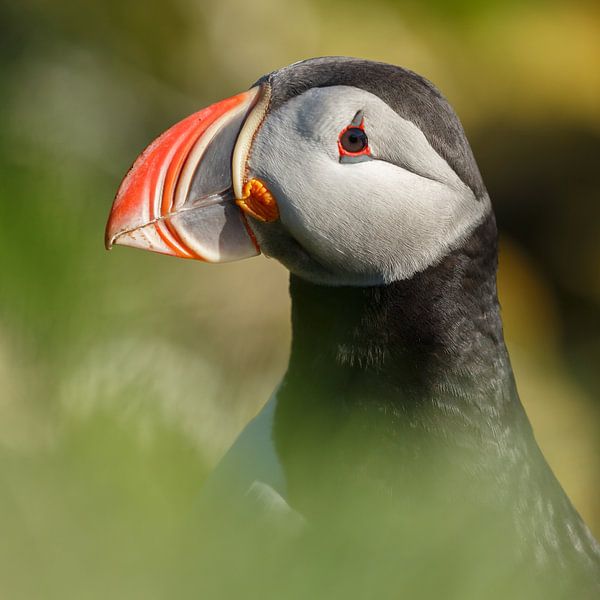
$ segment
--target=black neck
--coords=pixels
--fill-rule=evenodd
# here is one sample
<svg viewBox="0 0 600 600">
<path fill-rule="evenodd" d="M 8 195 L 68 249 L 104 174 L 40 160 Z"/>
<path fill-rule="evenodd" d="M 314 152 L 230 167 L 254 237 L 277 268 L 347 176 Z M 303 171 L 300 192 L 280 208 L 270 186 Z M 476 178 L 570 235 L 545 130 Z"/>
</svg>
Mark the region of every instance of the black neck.
<svg viewBox="0 0 600 600">
<path fill-rule="evenodd" d="M 503 338 L 496 291 L 497 235 L 494 217 L 490 216 L 458 247 L 437 264 L 407 280 L 382 286 L 364 288 L 319 286 L 291 276 L 293 339 L 289 368 L 278 395 L 275 435 L 278 450 L 290 473 L 299 470 L 290 465 L 303 463 L 307 475 L 313 467 L 305 458 L 307 435 L 316 454 L 325 454 L 337 434 L 352 446 L 353 461 L 381 450 L 377 465 L 385 462 L 381 457 L 393 457 L 394 464 L 419 470 L 421 460 L 407 460 L 411 455 L 425 459 L 442 445 L 445 453 L 451 446 L 454 463 L 494 471 L 503 451 L 515 455 L 514 448 L 534 442 L 517 395 Z M 490 439 L 496 441 L 498 430 L 508 437 L 501 444 L 490 443 L 492 457 L 481 451 Z"/>
<path fill-rule="evenodd" d="M 341 288 L 318 286 L 291 276 L 293 339 L 289 368 L 278 394 L 274 433 L 277 451 L 286 473 L 290 500 L 303 512 L 321 513 L 325 496 L 338 511 L 340 497 L 359 497 L 364 491 L 415 504 L 438 502 L 440 496 L 457 494 L 462 499 L 499 510 L 508 529 L 520 520 L 519 539 L 544 539 L 544 527 L 551 521 L 571 551 L 567 527 L 576 532 L 591 561 L 597 561 L 598 549 L 542 457 L 517 394 L 503 335 L 496 290 L 497 232 L 492 215 L 457 248 L 437 264 L 407 280 L 370 288 Z M 430 481 L 423 482 L 422 472 L 428 470 Z M 515 513 L 515 506 L 528 507 Z M 540 505 L 539 498 L 550 501 Z"/>
<path fill-rule="evenodd" d="M 346 402 L 354 400 L 360 402 L 373 395 L 377 402 L 387 402 L 404 411 L 426 410 L 443 395 L 445 404 L 454 403 L 466 416 L 474 410 L 480 411 L 493 405 L 502 412 L 511 411 L 516 397 L 503 337 L 496 291 L 496 273 L 497 255 L 495 222 L 491 215 L 462 245 L 437 264 L 407 280 L 370 288 L 328 287 L 311 284 L 295 276 L 291 277 L 293 339 L 290 363 L 286 381 L 305 384 L 310 380 L 318 387 L 326 387 L 329 398 L 333 387 L 344 394 Z"/>
</svg>

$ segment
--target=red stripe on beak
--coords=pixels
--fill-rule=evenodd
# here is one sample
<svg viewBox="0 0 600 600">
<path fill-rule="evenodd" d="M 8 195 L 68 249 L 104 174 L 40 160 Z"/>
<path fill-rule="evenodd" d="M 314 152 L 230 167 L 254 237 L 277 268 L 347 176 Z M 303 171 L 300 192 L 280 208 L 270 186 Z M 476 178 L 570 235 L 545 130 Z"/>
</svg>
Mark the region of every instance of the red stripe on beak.
<svg viewBox="0 0 600 600">
<path fill-rule="evenodd" d="M 117 241 L 174 256 L 204 260 L 202 256 L 184 241 L 170 218 L 180 209 L 188 190 L 179 190 L 180 179 L 188 158 L 212 125 L 234 114 L 245 112 L 251 107 L 258 91 L 254 88 L 205 108 L 174 125 L 148 146 L 135 162 L 119 187 L 106 228 L 106 244 L 108 248 Z"/>
</svg>

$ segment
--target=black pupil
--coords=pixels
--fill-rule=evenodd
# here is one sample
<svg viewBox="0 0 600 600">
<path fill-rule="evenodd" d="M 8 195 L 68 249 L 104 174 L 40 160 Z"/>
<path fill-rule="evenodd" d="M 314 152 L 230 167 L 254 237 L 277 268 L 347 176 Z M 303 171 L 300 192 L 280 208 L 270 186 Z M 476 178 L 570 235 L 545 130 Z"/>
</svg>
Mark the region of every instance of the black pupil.
<svg viewBox="0 0 600 600">
<path fill-rule="evenodd" d="M 368 145 L 368 140 L 367 136 L 363 130 L 359 128 L 348 128 L 343 134 L 340 141 L 344 150 L 351 153 L 357 153 L 363 151 Z"/>
</svg>

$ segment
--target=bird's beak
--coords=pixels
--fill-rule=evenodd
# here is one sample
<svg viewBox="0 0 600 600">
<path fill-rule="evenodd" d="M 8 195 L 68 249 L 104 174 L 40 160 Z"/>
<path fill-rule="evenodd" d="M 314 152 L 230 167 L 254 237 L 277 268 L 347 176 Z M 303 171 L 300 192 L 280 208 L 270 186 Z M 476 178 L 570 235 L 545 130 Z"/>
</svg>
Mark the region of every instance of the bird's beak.
<svg viewBox="0 0 600 600">
<path fill-rule="evenodd" d="M 107 224 L 105 241 L 108 249 L 115 243 L 185 258 L 193 258 L 211 262 L 224 262 L 258 255 L 260 250 L 248 225 L 240 201 L 244 194 L 246 162 L 253 137 L 265 115 L 270 93 L 268 85 L 263 85 L 209 106 L 174 125 L 146 148 L 135 162 L 119 187 Z"/>
</svg>

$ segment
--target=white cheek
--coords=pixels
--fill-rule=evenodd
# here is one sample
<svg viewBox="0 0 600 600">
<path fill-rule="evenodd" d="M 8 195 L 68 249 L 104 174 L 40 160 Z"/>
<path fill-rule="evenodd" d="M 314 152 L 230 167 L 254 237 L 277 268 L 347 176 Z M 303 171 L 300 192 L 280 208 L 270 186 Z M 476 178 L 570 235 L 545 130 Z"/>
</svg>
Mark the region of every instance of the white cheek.
<svg viewBox="0 0 600 600">
<path fill-rule="evenodd" d="M 308 187 L 294 177 L 286 188 L 286 209 L 282 209 L 282 220 L 293 235 L 320 259 L 337 263 L 342 260 L 340 267 L 352 266 L 363 272 L 372 267 L 375 257 L 378 264 L 396 261 L 405 265 L 414 264 L 426 248 L 448 234 L 448 230 L 455 217 L 453 207 L 456 201 L 456 193 L 446 186 L 380 161 L 373 161 L 352 165 L 329 163 L 326 170 L 323 162 L 310 160 L 298 166 L 311 172 L 328 171 L 320 177 L 313 178 Z"/>
<path fill-rule="evenodd" d="M 390 136 L 387 146 L 410 150 L 405 169 L 382 159 L 349 164 L 339 162 L 337 139 L 345 115 L 352 112 L 357 105 L 353 99 L 353 105 L 331 112 L 306 109 L 299 114 L 287 114 L 283 111 L 270 115 L 256 139 L 249 163 L 250 172 L 265 181 L 278 201 L 282 223 L 291 236 L 318 262 L 334 274 L 331 284 L 372 284 L 407 278 L 438 260 L 477 225 L 490 210 L 489 199 L 479 201 L 442 158 L 429 146 L 422 133 L 413 125 L 403 121 Z M 378 149 L 375 142 L 372 147 L 376 156 Z"/>
</svg>

